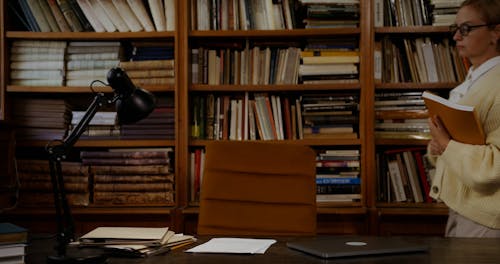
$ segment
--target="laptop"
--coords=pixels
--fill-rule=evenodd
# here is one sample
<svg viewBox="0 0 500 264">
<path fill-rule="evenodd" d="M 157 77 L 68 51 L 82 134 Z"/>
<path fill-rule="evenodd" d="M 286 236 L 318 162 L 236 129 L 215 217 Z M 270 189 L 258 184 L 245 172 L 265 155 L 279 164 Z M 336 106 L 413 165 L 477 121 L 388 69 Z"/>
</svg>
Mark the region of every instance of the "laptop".
<svg viewBox="0 0 500 264">
<path fill-rule="evenodd" d="M 318 257 L 325 258 L 355 257 L 360 256 L 366 256 L 386 254 L 391 254 L 412 253 L 428 251 L 428 246 L 426 245 L 406 241 L 401 238 L 394 237 L 360 236 L 320 236 L 320 237 L 297 239 L 297 240 L 287 242 L 287 246 L 292 249 L 304 252 Z"/>
</svg>

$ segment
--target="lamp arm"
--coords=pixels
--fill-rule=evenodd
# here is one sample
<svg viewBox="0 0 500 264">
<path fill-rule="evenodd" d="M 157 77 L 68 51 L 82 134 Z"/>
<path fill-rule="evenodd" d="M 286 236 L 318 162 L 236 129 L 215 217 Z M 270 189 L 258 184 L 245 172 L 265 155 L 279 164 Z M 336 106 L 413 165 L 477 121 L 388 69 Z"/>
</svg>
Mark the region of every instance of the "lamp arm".
<svg viewBox="0 0 500 264">
<path fill-rule="evenodd" d="M 103 105 L 112 103 L 116 101 L 118 97 L 108 100 L 103 93 L 97 93 L 94 98 L 92 103 L 87 109 L 84 115 L 78 124 L 64 140 L 59 145 L 47 145 L 46 150 L 49 155 L 49 166 L 54 195 L 54 200 L 58 232 L 57 235 L 57 245 L 56 247 L 58 255 L 55 259 L 63 258 L 66 254 L 66 247 L 68 243 L 74 239 L 74 223 L 69 205 L 67 200 L 65 187 L 64 186 L 64 178 L 62 174 L 61 161 L 65 159 L 69 151 L 74 145 L 86 129 L 90 122 L 97 112 Z"/>
<path fill-rule="evenodd" d="M 116 101 L 116 97 L 110 100 L 105 97 L 103 93 L 97 93 L 94 98 L 93 102 L 90 104 L 81 120 L 72 130 L 70 134 L 64 139 L 63 143 L 67 148 L 71 148 L 77 141 L 87 128 L 92 119 L 100 108 L 104 105 L 110 104 Z"/>
</svg>

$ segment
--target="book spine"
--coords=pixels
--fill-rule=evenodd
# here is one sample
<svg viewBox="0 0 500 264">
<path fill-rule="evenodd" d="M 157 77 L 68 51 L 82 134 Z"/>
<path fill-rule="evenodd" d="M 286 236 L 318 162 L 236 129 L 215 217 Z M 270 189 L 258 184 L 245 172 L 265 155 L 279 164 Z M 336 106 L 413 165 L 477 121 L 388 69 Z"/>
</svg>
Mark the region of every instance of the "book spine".
<svg viewBox="0 0 500 264">
<path fill-rule="evenodd" d="M 83 31 L 83 27 L 81 23 L 76 15 L 69 2 L 69 0 L 57 0 L 57 3 L 59 7 L 61 12 L 65 18 L 72 31 L 77 32 L 79 32 Z"/>
</svg>

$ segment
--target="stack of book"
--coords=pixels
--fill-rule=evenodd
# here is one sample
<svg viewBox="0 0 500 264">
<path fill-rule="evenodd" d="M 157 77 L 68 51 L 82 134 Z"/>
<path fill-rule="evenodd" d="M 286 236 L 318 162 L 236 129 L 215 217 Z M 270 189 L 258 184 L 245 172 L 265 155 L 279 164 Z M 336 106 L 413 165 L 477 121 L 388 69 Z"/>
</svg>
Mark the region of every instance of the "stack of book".
<svg viewBox="0 0 500 264">
<path fill-rule="evenodd" d="M 157 104 L 154 110 L 145 118 L 133 124 L 120 124 L 120 137 L 123 139 L 139 139 L 143 138 L 154 139 L 175 139 L 174 97 L 158 97 Z"/>
<path fill-rule="evenodd" d="M 26 248 L 28 240 L 28 230 L 22 227 L 6 222 L 2 222 L 0 225 L 0 263 L 20 263 L 18 264 L 25 263 Z"/>
<path fill-rule="evenodd" d="M 54 204 L 54 197 L 53 188 L 51 180 L 48 160 L 17 159 L 17 167 L 21 186 L 21 190 L 19 200 L 20 205 L 25 206 L 38 206 L 42 205 L 46 206 L 50 206 Z M 90 198 L 89 183 L 90 183 L 88 166 L 83 165 L 79 162 L 63 161 L 61 164 L 65 190 L 68 201 L 70 205 L 85 206 L 89 205 Z"/>
<path fill-rule="evenodd" d="M 335 138 L 354 139 L 358 137 L 359 105 L 359 99 L 357 95 L 351 94 L 305 94 L 300 97 L 301 102 L 302 116 L 302 130 L 303 138 Z"/>
<path fill-rule="evenodd" d="M 174 59 L 174 50 L 173 43 L 163 43 L 144 41 L 131 42 L 131 43 L 125 47 L 124 61 L 119 65 L 126 70 L 128 75 L 135 84 L 140 85 L 146 85 L 150 84 L 154 85 L 163 84 L 172 84 L 175 80 Z"/>
<path fill-rule="evenodd" d="M 122 53 L 121 49 L 120 42 L 114 41 L 105 42 L 101 41 L 90 42 L 86 41 L 72 41 L 68 43 L 67 52 L 66 77 L 66 86 L 90 86 L 93 80 L 107 81 L 107 74 L 110 69 L 119 65 L 120 58 Z M 93 85 L 105 85 L 99 82 L 98 82 Z"/>
<path fill-rule="evenodd" d="M 301 53 L 301 63 L 299 67 L 299 82 L 306 84 L 315 84 L 348 83 L 358 82 L 359 52 L 358 45 L 356 44 L 357 40 L 349 38 L 342 39 L 337 37 L 335 40 L 326 39 L 320 40 L 309 40 L 307 44 Z"/>
<path fill-rule="evenodd" d="M 173 76 L 175 59 L 154 59 L 152 60 L 124 61 L 119 62 L 119 67 L 126 71 L 133 83 L 138 86 L 151 85 L 163 85 L 174 84 L 176 78 Z"/>
<path fill-rule="evenodd" d="M 171 159 L 174 151 L 170 148 L 162 149 L 111 149 L 108 151 L 82 151 L 80 154 L 83 165 L 89 165 L 94 179 L 93 189 L 93 200 L 94 204 L 106 205 L 135 204 L 152 204 L 163 205 L 173 203 L 174 185 L 174 177 Z"/>
<path fill-rule="evenodd" d="M 344 150 L 334 149 L 319 150 L 316 160 L 316 173 L 317 195 L 317 202 L 337 202 L 348 201 L 346 202 L 359 201 L 361 198 L 360 158 L 360 154 L 359 150 L 353 149 L 346 149 Z"/>
<path fill-rule="evenodd" d="M 302 4 L 306 5 L 306 17 L 303 21 L 305 28 L 332 28 L 359 27 L 359 0 L 326 1 L 317 0 L 313 1 L 307 0 L 299 0 Z"/>
<path fill-rule="evenodd" d="M 86 129 L 80 137 L 81 138 L 118 138 L 120 135 L 120 127 L 117 123 L 117 113 L 109 111 L 97 111 L 94 116 L 88 125 Z M 75 126 L 77 126 L 87 111 L 72 111 L 72 115 L 71 124 L 69 130 L 70 134 Z"/>
<path fill-rule="evenodd" d="M 16 125 L 16 136 L 18 140 L 59 140 L 63 139 L 67 132 L 71 117 L 71 107 L 64 99 L 50 99 L 28 98 L 16 98 L 13 107 L 13 119 Z"/>
<path fill-rule="evenodd" d="M 433 8 L 432 9 L 432 26 L 447 26 L 453 24 L 460 5 L 464 1 L 458 0 L 433 0 L 432 3 Z"/>
<path fill-rule="evenodd" d="M 193 243 L 197 240 L 194 236 L 188 235 L 178 234 L 166 227 L 98 227 L 78 239 L 73 245 L 85 247 L 97 247 L 102 248 L 112 256 L 125 257 L 145 257 L 167 253 L 171 250 L 177 248 Z"/>
<path fill-rule="evenodd" d="M 67 45 L 65 41 L 50 41 L 28 40 L 17 40 L 12 43 L 10 51 L 10 73 L 11 85 L 36 86 L 62 86 L 65 72 L 64 63 L 64 58 Z"/>
<path fill-rule="evenodd" d="M 378 92 L 375 96 L 375 115 L 376 119 L 375 126 L 375 134 L 376 138 L 388 138 L 411 139 L 430 139 L 428 120 L 428 114 L 423 100 L 421 96 L 423 92 L 397 92 Z"/>
</svg>

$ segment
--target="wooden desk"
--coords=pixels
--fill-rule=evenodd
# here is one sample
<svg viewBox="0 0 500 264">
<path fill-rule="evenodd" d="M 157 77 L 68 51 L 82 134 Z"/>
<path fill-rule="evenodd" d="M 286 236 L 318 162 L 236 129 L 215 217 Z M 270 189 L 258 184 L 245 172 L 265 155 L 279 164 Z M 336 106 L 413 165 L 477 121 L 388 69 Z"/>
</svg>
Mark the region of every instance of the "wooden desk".
<svg viewBox="0 0 500 264">
<path fill-rule="evenodd" d="M 381 263 L 388 264 L 392 263 L 419 264 L 431 263 L 438 264 L 445 264 L 449 263 L 458 264 L 467 264 L 500 263 L 500 239 L 479 239 L 457 238 L 452 239 L 436 237 L 404 237 L 405 240 L 426 243 L 430 248 L 429 252 L 425 253 L 419 253 L 366 257 L 336 259 L 326 260 L 318 258 L 287 248 L 286 243 L 287 239 L 281 239 L 275 244 L 271 246 L 265 254 L 247 255 L 215 254 L 200 254 L 184 253 L 183 251 L 198 244 L 205 242 L 209 238 L 200 238 L 196 244 L 190 245 L 183 248 L 172 251 L 164 255 L 145 258 L 130 259 L 128 258 L 109 258 L 108 263 L 112 264 L 145 263 L 153 264 L 166 263 L 202 263 L 209 264 L 236 263 L 240 264 L 255 263 L 261 264 L 272 263 L 302 264 L 307 263 L 365 263 L 370 264 Z M 46 256 L 53 254 L 52 247 L 54 239 L 46 238 L 32 240 L 28 248 L 27 263 L 45 263 Z"/>
</svg>

